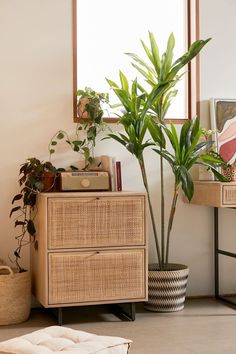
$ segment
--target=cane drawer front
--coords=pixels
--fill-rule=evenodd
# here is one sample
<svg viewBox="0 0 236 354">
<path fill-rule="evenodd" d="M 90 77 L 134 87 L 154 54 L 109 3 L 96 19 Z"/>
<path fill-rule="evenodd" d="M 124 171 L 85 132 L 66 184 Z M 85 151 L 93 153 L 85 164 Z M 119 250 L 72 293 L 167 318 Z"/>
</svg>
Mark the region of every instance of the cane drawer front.
<svg viewBox="0 0 236 354">
<path fill-rule="evenodd" d="M 235 205 L 236 203 L 236 185 L 232 186 L 232 185 L 227 186 L 225 185 L 222 187 L 223 191 L 223 199 L 222 201 L 223 205 Z"/>
<path fill-rule="evenodd" d="M 49 277 L 48 281 L 49 287 L 49 305 L 77 303 L 102 302 L 113 300 L 121 300 L 131 299 L 129 300 L 145 299 L 145 274 L 146 270 L 145 265 L 145 254 L 144 249 L 134 249 L 130 250 L 116 250 L 112 251 L 88 252 L 49 253 Z"/>
<path fill-rule="evenodd" d="M 143 195 L 137 196 L 116 197 L 58 198 L 48 198 L 48 249 L 57 249 L 89 247 L 129 246 L 140 245 L 144 245 L 145 229 L 145 200 Z"/>
</svg>

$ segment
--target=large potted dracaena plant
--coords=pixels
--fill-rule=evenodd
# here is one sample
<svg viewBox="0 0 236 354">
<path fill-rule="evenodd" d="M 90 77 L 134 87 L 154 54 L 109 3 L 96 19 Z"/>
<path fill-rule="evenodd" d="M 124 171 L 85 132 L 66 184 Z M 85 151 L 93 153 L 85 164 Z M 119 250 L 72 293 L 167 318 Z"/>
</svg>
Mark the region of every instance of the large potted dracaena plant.
<svg viewBox="0 0 236 354">
<path fill-rule="evenodd" d="M 173 34 L 169 37 L 165 53 L 160 58 L 158 47 L 153 34 L 149 32 L 150 48 L 142 41 L 143 47 L 148 58 L 148 63 L 133 53 L 127 53 L 132 59 L 132 64 L 145 79 L 151 89 L 145 89 L 135 80 L 130 83 L 124 74 L 120 71 L 120 85 L 108 79 L 106 79 L 118 98 L 123 108 L 124 113 L 120 117 L 119 121 L 123 126 L 125 133 L 109 134 L 109 137 L 115 139 L 137 158 L 140 168 L 144 185 L 146 190 L 157 254 L 157 262 L 149 265 L 149 298 L 146 308 L 150 310 L 164 312 L 181 310 L 184 306 L 186 288 L 188 273 L 188 267 L 184 265 L 177 265 L 169 262 L 169 250 L 171 233 L 180 187 L 190 202 L 195 188 L 189 171 L 193 165 L 198 164 L 204 165 L 211 169 L 218 179 L 222 178 L 216 168 L 223 163 L 220 157 L 209 149 L 211 144 L 208 140 L 201 139 L 204 131 L 200 126 L 198 118 L 183 124 L 179 137 L 174 124 L 166 125 L 165 117 L 173 96 L 177 94 L 175 86 L 182 76 L 181 70 L 196 56 L 209 40 L 196 40 L 185 54 L 173 62 L 173 53 L 175 42 Z M 151 145 L 160 158 L 160 206 L 160 236 L 158 232 L 156 218 L 149 189 L 143 151 Z M 165 224 L 165 190 L 163 172 L 166 161 L 170 166 L 174 177 L 173 196 L 167 226 Z M 147 140 L 146 131 L 150 131 L 151 139 Z"/>
</svg>

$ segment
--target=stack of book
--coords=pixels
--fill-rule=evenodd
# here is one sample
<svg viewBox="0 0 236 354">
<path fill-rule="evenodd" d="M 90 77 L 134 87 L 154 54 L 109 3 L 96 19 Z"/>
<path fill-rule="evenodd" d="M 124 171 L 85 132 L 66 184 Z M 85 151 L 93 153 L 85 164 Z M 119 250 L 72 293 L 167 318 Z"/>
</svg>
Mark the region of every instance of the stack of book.
<svg viewBox="0 0 236 354">
<path fill-rule="evenodd" d="M 121 162 L 116 160 L 116 158 L 111 156 L 106 155 L 102 155 L 101 158 L 101 168 L 104 172 L 105 171 L 109 172 L 110 180 L 110 190 L 113 191 L 122 191 L 122 179 L 121 166 Z"/>
</svg>

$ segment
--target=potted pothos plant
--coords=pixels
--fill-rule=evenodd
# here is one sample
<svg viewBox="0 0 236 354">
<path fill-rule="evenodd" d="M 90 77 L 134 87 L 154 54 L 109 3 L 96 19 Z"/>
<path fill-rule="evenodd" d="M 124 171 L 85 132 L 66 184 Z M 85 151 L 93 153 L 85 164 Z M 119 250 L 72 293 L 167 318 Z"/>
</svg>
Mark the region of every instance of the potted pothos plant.
<svg viewBox="0 0 236 354">
<path fill-rule="evenodd" d="M 96 143 L 96 139 L 99 133 L 104 130 L 107 126 L 103 119 L 103 112 L 104 114 L 103 104 L 108 104 L 109 98 L 108 93 L 103 93 L 97 92 L 89 87 L 85 87 L 85 90 L 77 90 L 78 100 L 78 113 L 79 121 L 76 125 L 74 137 L 72 139 L 66 131 L 62 130 L 57 131 L 50 140 L 48 148 L 50 155 L 51 160 L 51 155 L 55 153 L 56 147 L 61 140 L 65 140 L 68 145 L 70 146 L 73 151 L 77 152 L 83 156 L 85 163 L 84 169 L 88 169 L 94 161 L 94 148 Z M 71 166 L 72 169 L 78 169 L 74 166 Z"/>
<path fill-rule="evenodd" d="M 41 192 L 49 192 L 54 190 L 56 186 L 56 181 L 59 169 L 53 166 L 51 162 L 48 161 L 44 162 L 34 157 L 32 158 L 28 158 L 25 163 L 21 165 L 19 172 L 19 184 L 21 188 L 20 192 L 13 197 L 12 204 L 13 206 L 10 212 L 10 217 L 14 218 L 14 224 L 19 232 L 17 236 L 15 237 L 17 241 L 17 246 L 14 252 L 14 261 L 19 272 L 25 272 L 26 270 L 22 267 L 20 263 L 22 247 L 34 241 L 36 230 L 34 221 L 36 213 L 36 202 L 37 194 Z"/>
<path fill-rule="evenodd" d="M 141 41 L 143 47 L 147 57 L 147 62 L 135 54 L 127 53 L 132 59 L 132 64 L 145 80 L 148 85 L 148 90 L 135 79 L 130 83 L 124 73 L 120 72 L 120 83 L 118 84 L 108 78 L 107 81 L 121 103 L 124 112 L 118 120 L 124 129 L 124 133 L 109 134 L 109 138 L 113 138 L 135 156 L 139 164 L 144 186 L 146 190 L 156 248 L 157 263 L 149 265 L 149 298 L 146 308 L 150 310 L 163 312 L 181 310 L 184 306 L 186 288 L 188 273 L 188 267 L 184 265 L 177 265 L 169 262 L 169 250 L 173 223 L 180 189 L 190 202 L 194 192 L 194 186 L 192 178 L 189 172 L 193 165 L 200 164 L 206 166 L 213 172 L 217 179 L 226 180 L 218 171 L 218 167 L 224 163 L 219 155 L 212 151 L 209 139 L 202 139 L 203 131 L 198 118 L 184 122 L 179 136 L 174 124 L 166 125 L 165 118 L 172 99 L 177 93 L 175 87 L 183 75 L 181 71 L 201 50 L 209 40 L 197 40 L 190 46 L 189 50 L 173 62 L 175 41 L 173 33 L 170 35 L 164 55 L 160 56 L 158 47 L 154 35 L 149 33 L 150 46 Z M 159 157 L 160 189 L 160 208 L 161 212 L 160 221 L 160 236 L 158 232 L 157 223 L 150 193 L 144 158 L 144 150 L 150 146 Z M 174 178 L 172 202 L 170 208 L 168 222 L 165 226 L 165 189 L 163 173 L 165 167 L 164 162 L 170 165 Z M 146 131 L 150 133 L 151 139 L 146 138 Z M 174 289 L 178 291 L 174 295 Z"/>
<path fill-rule="evenodd" d="M 10 256 L 10 260 L 15 263 L 15 267 L 10 267 L 4 264 L 0 266 L 0 325 L 6 325 L 19 323 L 28 319 L 31 307 L 31 281 L 30 272 L 21 265 L 21 256 L 22 248 L 32 242 L 34 242 L 36 230 L 34 220 L 37 211 L 36 206 L 36 197 L 39 192 L 51 191 L 55 185 L 57 173 L 57 169 L 49 162 L 43 162 L 35 158 L 30 158 L 20 167 L 19 176 L 19 183 L 21 188 L 20 193 L 16 194 L 12 201 L 12 208 L 10 212 L 10 217 L 14 218 L 14 223 L 15 227 L 18 231 L 15 237 L 17 244 L 12 256 Z"/>
</svg>

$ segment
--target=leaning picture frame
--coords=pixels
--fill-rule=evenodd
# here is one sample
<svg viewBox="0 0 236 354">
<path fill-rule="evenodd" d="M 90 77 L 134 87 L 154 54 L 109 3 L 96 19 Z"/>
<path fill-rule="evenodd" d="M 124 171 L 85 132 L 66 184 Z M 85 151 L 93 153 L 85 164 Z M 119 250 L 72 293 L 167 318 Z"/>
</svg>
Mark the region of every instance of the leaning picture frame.
<svg viewBox="0 0 236 354">
<path fill-rule="evenodd" d="M 234 164 L 236 157 L 236 99 L 230 99 L 210 98 L 210 107 L 211 125 L 213 132 L 213 139 L 215 143 L 215 148 L 216 150 L 224 160 L 226 162 L 229 164 Z"/>
</svg>

